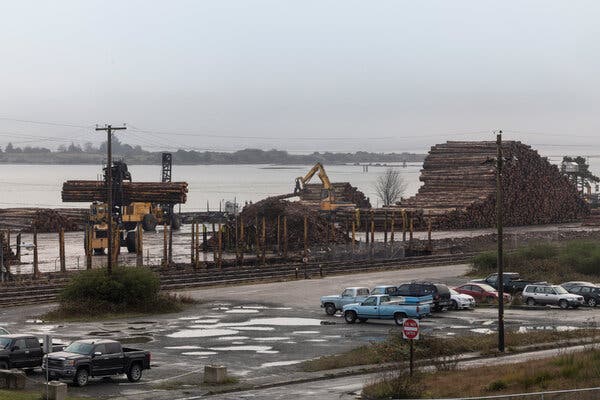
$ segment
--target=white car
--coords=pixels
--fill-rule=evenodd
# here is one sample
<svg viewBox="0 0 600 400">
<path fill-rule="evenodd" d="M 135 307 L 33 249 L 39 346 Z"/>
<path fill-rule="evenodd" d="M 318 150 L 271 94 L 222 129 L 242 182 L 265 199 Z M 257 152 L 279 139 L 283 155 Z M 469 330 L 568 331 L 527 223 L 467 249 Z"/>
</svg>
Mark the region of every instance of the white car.
<svg viewBox="0 0 600 400">
<path fill-rule="evenodd" d="M 450 308 L 454 310 L 465 309 L 471 309 L 475 307 L 475 299 L 470 295 L 466 294 L 462 294 L 450 288 L 451 299 L 451 303 L 452 303 Z"/>
<path fill-rule="evenodd" d="M 570 293 L 561 286 L 556 285 L 530 284 L 524 288 L 522 295 L 527 305 L 531 306 L 538 305 L 558 305 L 560 308 L 565 309 L 569 307 L 576 308 L 584 304 L 584 297 Z"/>
</svg>

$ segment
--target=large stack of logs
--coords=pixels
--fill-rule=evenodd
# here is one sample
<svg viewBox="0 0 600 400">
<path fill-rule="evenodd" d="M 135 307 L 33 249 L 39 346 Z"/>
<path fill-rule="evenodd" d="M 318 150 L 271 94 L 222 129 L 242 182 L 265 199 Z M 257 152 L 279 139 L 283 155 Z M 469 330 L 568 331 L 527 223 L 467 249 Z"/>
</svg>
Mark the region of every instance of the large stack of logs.
<svg viewBox="0 0 600 400">
<path fill-rule="evenodd" d="M 185 203 L 187 199 L 188 186 L 186 182 L 123 182 L 123 202 L 127 203 L 136 202 L 149 202 L 165 204 L 176 204 Z M 106 187 L 104 182 L 98 181 L 71 180 L 64 182 L 62 192 L 62 202 L 90 202 L 97 201 L 102 202 L 106 201 Z"/>
<path fill-rule="evenodd" d="M 284 216 L 287 229 L 287 240 L 289 251 L 302 249 L 304 245 L 304 219 L 307 218 L 307 244 L 311 246 L 349 243 L 350 239 L 342 229 L 335 227 L 333 223 L 314 208 L 297 202 L 292 202 L 275 198 L 269 198 L 246 206 L 237 219 L 237 224 L 243 223 L 246 230 L 250 232 L 258 227 L 258 232 L 262 231 L 262 222 L 264 216 L 265 223 L 266 243 L 273 244 L 277 243 L 279 229 L 280 242 L 284 234 L 283 230 Z M 236 221 L 231 221 L 228 228 L 235 232 Z"/>
<path fill-rule="evenodd" d="M 9 229 L 15 231 L 32 232 L 35 226 L 38 232 L 57 232 L 61 228 L 68 231 L 82 230 L 88 215 L 88 209 L 71 209 L 61 208 L 57 209 L 35 208 L 4 208 L 0 210 L 0 229 Z"/>
<path fill-rule="evenodd" d="M 359 208 L 371 208 L 370 202 L 363 192 L 359 190 L 348 182 L 337 182 L 331 184 L 334 191 L 335 200 L 341 202 L 354 204 Z M 301 201 L 313 203 L 319 203 L 321 200 L 321 193 L 323 189 L 323 184 L 306 184 L 303 190 L 300 194 Z"/>
<path fill-rule="evenodd" d="M 423 165 L 420 180 L 424 183 L 415 196 L 402 201 L 399 206 L 409 211 L 423 214 L 423 220 L 431 218 L 435 227 L 447 229 L 493 227 L 496 223 L 496 169 L 495 162 L 497 149 L 495 142 L 448 142 L 433 146 Z M 574 185 L 560 173 L 559 169 L 528 146 L 516 141 L 503 142 L 502 150 L 505 160 L 502 179 L 504 216 L 504 224 L 511 226 L 556 223 L 578 220 L 589 213 L 589 208 L 579 195 Z"/>
</svg>

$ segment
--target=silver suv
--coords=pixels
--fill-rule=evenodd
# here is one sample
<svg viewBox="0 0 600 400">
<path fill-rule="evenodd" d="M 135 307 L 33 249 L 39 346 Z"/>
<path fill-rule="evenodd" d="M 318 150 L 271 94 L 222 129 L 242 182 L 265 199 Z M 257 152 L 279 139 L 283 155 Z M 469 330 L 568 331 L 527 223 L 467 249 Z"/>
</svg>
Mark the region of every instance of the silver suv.
<svg viewBox="0 0 600 400">
<path fill-rule="evenodd" d="M 561 286 L 555 285 L 532 284 L 525 286 L 522 295 L 527 305 L 532 306 L 539 304 L 540 305 L 557 305 L 564 310 L 570 306 L 576 308 L 584 304 L 584 297 L 570 293 Z"/>
</svg>

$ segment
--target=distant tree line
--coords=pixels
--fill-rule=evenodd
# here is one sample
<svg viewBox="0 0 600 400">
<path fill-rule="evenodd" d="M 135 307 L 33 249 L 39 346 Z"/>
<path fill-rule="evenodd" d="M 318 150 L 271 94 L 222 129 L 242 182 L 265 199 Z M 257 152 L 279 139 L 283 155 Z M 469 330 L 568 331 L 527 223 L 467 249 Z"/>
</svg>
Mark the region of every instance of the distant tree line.
<svg viewBox="0 0 600 400">
<path fill-rule="evenodd" d="M 278 150 L 246 149 L 232 152 L 201 151 L 180 149 L 173 152 L 173 157 L 176 164 L 277 164 L 281 165 L 322 163 L 329 164 L 358 163 L 383 163 L 418 162 L 423 161 L 425 155 L 409 153 L 373 153 L 361 151 L 354 153 L 317 152 L 301 155 L 291 154 L 286 151 Z M 94 161 L 93 155 L 102 156 L 106 153 L 106 142 L 96 146 L 89 142 L 82 146 L 73 142 L 68 145 L 60 144 L 56 151 L 43 147 L 26 146 L 22 148 L 9 143 L 4 149 L 0 149 L 0 161 L 9 162 L 26 162 L 25 155 L 37 155 L 35 160 L 45 162 L 43 154 L 47 154 L 47 162 L 68 162 L 69 159 L 79 162 Z M 113 155 L 125 157 L 132 163 L 138 162 L 145 163 L 160 163 L 161 157 L 161 152 L 152 152 L 145 150 L 139 145 L 132 146 L 121 142 L 118 138 L 114 138 L 112 145 Z M 14 154 L 24 156 L 15 158 Z"/>
</svg>

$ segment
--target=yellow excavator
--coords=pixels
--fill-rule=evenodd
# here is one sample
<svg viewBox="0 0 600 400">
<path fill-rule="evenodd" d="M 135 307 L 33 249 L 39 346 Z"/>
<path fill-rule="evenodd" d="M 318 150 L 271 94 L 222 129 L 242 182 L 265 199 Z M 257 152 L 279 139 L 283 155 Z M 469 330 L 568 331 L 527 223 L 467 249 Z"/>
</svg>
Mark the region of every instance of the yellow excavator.
<svg viewBox="0 0 600 400">
<path fill-rule="evenodd" d="M 329 212 L 344 209 L 348 209 L 353 210 L 356 206 L 352 203 L 336 202 L 334 190 L 327 174 L 322 164 L 317 162 L 305 176 L 296 178 L 295 185 L 294 194 L 297 195 L 301 194 L 304 189 L 306 184 L 310 181 L 315 174 L 317 174 L 323 184 L 323 188 L 321 194 L 320 210 Z"/>
</svg>

